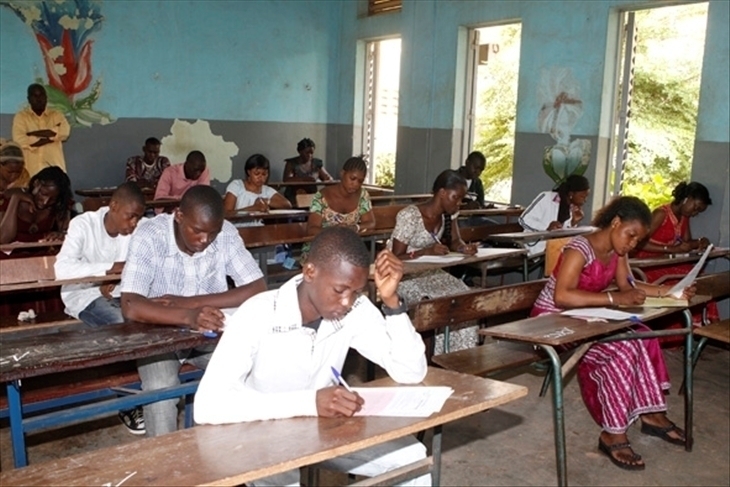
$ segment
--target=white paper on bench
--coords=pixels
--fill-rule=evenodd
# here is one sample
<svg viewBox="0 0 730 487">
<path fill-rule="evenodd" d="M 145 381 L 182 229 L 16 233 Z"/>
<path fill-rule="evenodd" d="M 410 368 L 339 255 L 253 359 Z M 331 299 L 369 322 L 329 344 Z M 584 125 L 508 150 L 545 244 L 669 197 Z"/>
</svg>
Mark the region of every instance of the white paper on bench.
<svg viewBox="0 0 730 487">
<path fill-rule="evenodd" d="M 429 255 L 421 256 L 415 259 L 410 260 L 409 262 L 414 263 L 435 263 L 437 264 L 442 263 L 444 264 L 458 261 L 464 259 L 465 255 L 459 254 L 455 255 L 453 254 L 441 255 Z"/>
<path fill-rule="evenodd" d="M 611 320 L 620 320 L 618 321 L 628 320 L 638 315 L 630 313 L 607 308 L 596 307 L 594 308 L 582 308 L 567 310 L 564 311 L 560 314 L 578 318 Z"/>
<path fill-rule="evenodd" d="M 708 245 L 708 246 L 700 259 L 688 274 L 668 291 L 667 295 L 677 298 L 681 298 L 686 287 L 690 286 L 694 282 L 702 268 L 713 246 L 712 244 Z"/>
<path fill-rule="evenodd" d="M 355 416 L 427 417 L 441 410 L 445 402 L 453 392 L 452 388 L 444 386 L 431 387 L 421 386 L 397 386 L 393 387 L 373 387 L 353 388 L 364 400 L 363 408 Z"/>
</svg>

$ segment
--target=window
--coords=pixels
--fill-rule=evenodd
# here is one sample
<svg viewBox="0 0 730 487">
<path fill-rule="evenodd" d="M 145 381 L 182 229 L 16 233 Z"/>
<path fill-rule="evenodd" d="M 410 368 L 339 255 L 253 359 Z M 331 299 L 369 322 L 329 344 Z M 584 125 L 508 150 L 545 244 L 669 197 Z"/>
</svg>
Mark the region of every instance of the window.
<svg viewBox="0 0 730 487">
<path fill-rule="evenodd" d="M 368 15 L 375 15 L 385 13 L 397 12 L 402 10 L 402 0 L 368 0 Z"/>
</svg>

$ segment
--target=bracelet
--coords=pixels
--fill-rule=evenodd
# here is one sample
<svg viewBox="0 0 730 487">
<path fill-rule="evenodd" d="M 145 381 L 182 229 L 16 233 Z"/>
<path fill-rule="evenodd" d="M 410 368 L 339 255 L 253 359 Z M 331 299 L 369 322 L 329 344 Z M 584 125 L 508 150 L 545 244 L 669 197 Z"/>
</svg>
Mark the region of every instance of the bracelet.
<svg viewBox="0 0 730 487">
<path fill-rule="evenodd" d="M 415 257 L 415 255 L 416 251 L 412 251 L 408 253 L 408 254 L 410 258 L 410 259 L 414 259 Z"/>
<path fill-rule="evenodd" d="M 356 232 L 359 233 L 360 229 L 360 225 L 358 224 L 355 225 L 356 229 Z"/>
<path fill-rule="evenodd" d="M 665 245 L 664 244 L 663 249 L 665 252 L 668 250 L 668 247 Z"/>
<path fill-rule="evenodd" d="M 610 305 L 612 305 L 614 304 L 614 300 L 612 296 L 611 292 L 606 292 Z"/>
</svg>

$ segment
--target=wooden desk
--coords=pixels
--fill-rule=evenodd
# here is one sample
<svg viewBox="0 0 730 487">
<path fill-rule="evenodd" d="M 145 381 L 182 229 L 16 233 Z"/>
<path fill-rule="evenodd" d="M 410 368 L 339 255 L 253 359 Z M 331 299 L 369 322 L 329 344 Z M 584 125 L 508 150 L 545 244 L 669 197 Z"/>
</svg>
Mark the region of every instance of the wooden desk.
<svg viewBox="0 0 730 487">
<path fill-rule="evenodd" d="M 274 220 L 278 220 L 290 218 L 299 220 L 308 218 L 309 212 L 303 209 L 275 209 L 268 212 L 254 211 L 244 211 L 240 210 L 235 212 L 228 213 L 225 218 L 227 220 L 234 223 L 247 222 L 259 220 L 267 221 Z"/>
<path fill-rule="evenodd" d="M 59 287 L 65 285 L 88 283 L 96 283 L 119 282 L 121 278 L 121 274 L 108 274 L 110 275 L 98 276 L 92 276 L 80 278 L 62 280 L 50 279 L 21 283 L 9 284 L 0 284 L 0 294 L 14 291 L 46 288 Z"/>
<path fill-rule="evenodd" d="M 85 197 L 96 198 L 109 198 L 118 187 L 96 187 L 98 188 L 83 189 L 79 189 L 75 190 L 75 194 Z M 154 189 L 150 188 L 142 188 L 141 190 L 143 194 L 148 195 L 154 195 Z"/>
<path fill-rule="evenodd" d="M 536 241 L 570 237 L 591 233 L 596 229 L 592 227 L 577 227 L 550 231 L 528 232 L 517 232 L 494 234 L 490 236 L 490 240 L 501 242 L 507 242 L 519 244 L 523 244 Z"/>
<path fill-rule="evenodd" d="M 493 207 L 495 208 L 475 209 L 467 209 L 459 211 L 459 217 L 471 217 L 475 216 L 492 217 L 506 217 L 506 223 L 509 223 L 512 217 L 518 217 L 525 210 L 520 207 L 515 208 L 513 207 Z"/>
<path fill-rule="evenodd" d="M 289 187 L 293 187 L 312 186 L 314 185 L 319 186 L 323 186 L 337 184 L 339 183 L 339 180 L 330 180 L 326 181 L 291 181 L 271 182 L 265 183 L 269 186 L 277 190 L 282 188 Z"/>
<path fill-rule="evenodd" d="M 629 267 L 634 271 L 637 276 L 646 281 L 647 279 L 643 269 L 664 266 L 670 266 L 689 263 L 697 263 L 701 257 L 703 252 L 693 252 L 684 254 L 668 254 L 664 256 L 645 258 L 629 258 Z M 730 258 L 730 249 L 717 249 L 713 248 L 708 255 L 708 260 L 716 258 Z"/>
<path fill-rule="evenodd" d="M 685 450 L 692 451 L 692 332 L 692 317 L 689 309 L 675 308 L 630 308 L 621 310 L 642 314 L 642 321 L 647 321 L 681 311 L 685 322 L 685 328 L 678 330 L 667 330 L 637 333 L 624 333 L 599 340 L 599 338 L 631 327 L 634 323 L 630 321 L 589 322 L 559 314 L 550 314 L 486 328 L 478 332 L 483 335 L 518 342 L 529 343 L 540 347 L 548 354 L 551 366 L 550 371 L 553 388 L 553 413 L 558 485 L 567 487 L 567 458 L 565 437 L 563 401 L 563 378 L 589 348 L 591 342 L 580 345 L 564 366 L 554 347 L 587 340 L 612 341 L 685 334 L 685 358 L 684 377 L 686 386 L 685 401 L 685 427 L 686 439 Z M 689 305 L 696 306 L 709 301 L 709 296 L 695 296 Z"/>
<path fill-rule="evenodd" d="M 28 242 L 13 242 L 5 244 L 0 244 L 0 251 L 5 252 L 12 252 L 13 250 L 30 249 L 41 249 L 45 248 L 49 249 L 62 246 L 63 242 L 63 239 L 59 240 L 48 241 Z"/>
<path fill-rule="evenodd" d="M 379 206 L 401 204 L 409 204 L 421 202 L 426 200 L 433 196 L 430 192 L 429 194 L 406 194 L 398 195 L 394 194 L 390 195 L 374 196 L 370 197 L 373 206 Z"/>
<path fill-rule="evenodd" d="M 512 248 L 513 249 L 491 248 L 481 248 L 479 251 L 481 255 L 467 256 L 460 260 L 456 261 L 440 263 L 425 263 L 413 262 L 408 260 L 404 261 L 404 275 L 417 273 L 435 269 L 439 269 L 461 265 L 468 265 L 477 263 L 494 261 L 514 257 L 522 256 L 526 254 L 527 250 Z"/>
<path fill-rule="evenodd" d="M 21 404 L 21 379 L 62 372 L 71 371 L 142 358 L 213 343 L 216 339 L 207 338 L 200 334 L 183 331 L 179 328 L 171 326 L 159 326 L 136 323 L 129 323 L 93 328 L 89 327 L 52 333 L 26 333 L 18 332 L 4 333 L 0 338 L 2 349 L 0 360 L 0 381 L 6 383 L 10 424 L 15 466 L 19 467 L 27 464 L 24 433 L 64 424 L 147 403 L 194 393 L 198 384 L 184 384 L 175 388 L 146 392 L 117 399 L 39 415 L 24 419 Z"/>
<path fill-rule="evenodd" d="M 0 473 L 0 482 L 3 486 L 22 485 L 116 485 L 135 471 L 128 481 L 130 485 L 239 485 L 279 473 L 320 462 L 431 428 L 436 428 L 434 434 L 432 475 L 436 486 L 440 480 L 441 426 L 448 423 L 510 402 L 526 395 L 525 387 L 433 368 L 429 369 L 424 385 L 448 385 L 455 390 L 440 412 L 425 418 L 374 417 L 334 418 L 298 418 L 215 426 L 205 425 L 108 449 L 99 450 L 45 463 L 27 472 L 21 469 Z M 377 386 L 392 385 L 391 379 L 382 379 L 367 385 Z"/>
</svg>

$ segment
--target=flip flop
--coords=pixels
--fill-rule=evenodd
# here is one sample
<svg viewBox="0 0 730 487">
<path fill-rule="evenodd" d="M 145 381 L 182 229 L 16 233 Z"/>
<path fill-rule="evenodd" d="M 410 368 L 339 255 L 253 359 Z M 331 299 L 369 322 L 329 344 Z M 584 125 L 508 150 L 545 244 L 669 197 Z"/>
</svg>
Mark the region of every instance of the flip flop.
<svg viewBox="0 0 730 487">
<path fill-rule="evenodd" d="M 614 464 L 620 468 L 631 471 L 639 471 L 645 469 L 645 464 L 634 463 L 642 460 L 641 456 L 633 451 L 629 442 L 622 443 L 618 443 L 610 445 L 605 444 L 600 438 L 599 440 L 598 449 L 607 455 L 613 464 Z M 614 456 L 614 452 L 622 449 L 629 449 L 632 453 L 630 459 L 633 463 L 625 462 Z"/>
<path fill-rule="evenodd" d="M 669 435 L 670 432 L 676 432 L 684 437 L 685 435 L 684 431 L 679 428 L 673 423 L 670 422 L 671 425 L 664 427 L 655 426 L 642 421 L 641 431 L 642 433 L 660 438 L 672 444 L 680 446 L 685 446 L 685 439 L 676 438 Z"/>
</svg>

